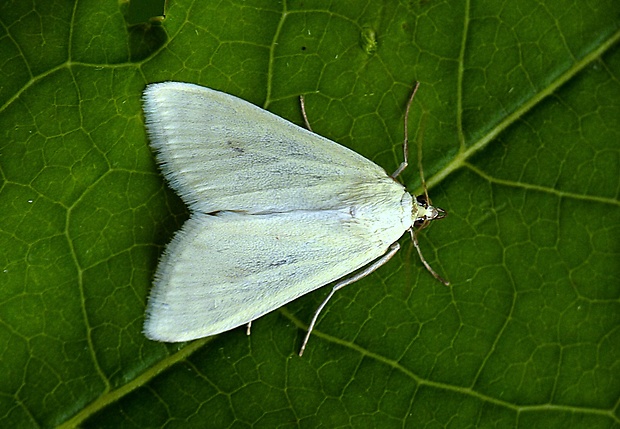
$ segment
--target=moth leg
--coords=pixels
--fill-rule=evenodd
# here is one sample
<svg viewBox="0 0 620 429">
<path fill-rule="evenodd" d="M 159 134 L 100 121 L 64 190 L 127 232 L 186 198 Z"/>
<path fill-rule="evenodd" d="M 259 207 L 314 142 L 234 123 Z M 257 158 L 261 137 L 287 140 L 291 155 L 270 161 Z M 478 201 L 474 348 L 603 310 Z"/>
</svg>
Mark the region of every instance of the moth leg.
<svg viewBox="0 0 620 429">
<path fill-rule="evenodd" d="M 450 285 L 449 281 L 446 280 L 436 273 L 432 267 L 428 263 L 425 259 L 420 248 L 417 237 L 417 232 L 419 229 L 415 231 L 410 230 L 411 235 L 414 246 L 417 251 L 421 261 L 426 269 L 431 273 L 431 275 L 441 282 L 446 286 Z"/>
<path fill-rule="evenodd" d="M 252 321 L 248 322 L 246 330 L 246 334 L 247 336 L 251 335 L 251 329 Z"/>
<path fill-rule="evenodd" d="M 399 243 L 395 243 L 389 248 L 391 249 L 387 253 L 360 272 L 336 284 L 325 299 L 316 310 L 312 319 L 309 325 L 308 330 L 301 347 L 299 354 L 300 358 L 302 356 L 312 331 L 317 321 L 319 315 L 327 303 L 337 291 L 354 282 L 368 275 L 389 261 L 396 253 L 400 247 Z"/>
<path fill-rule="evenodd" d="M 305 108 L 305 100 L 303 95 L 300 95 L 300 102 L 301 110 L 304 121 L 306 127 L 309 131 L 313 132 L 313 131 L 308 120 Z"/>
</svg>

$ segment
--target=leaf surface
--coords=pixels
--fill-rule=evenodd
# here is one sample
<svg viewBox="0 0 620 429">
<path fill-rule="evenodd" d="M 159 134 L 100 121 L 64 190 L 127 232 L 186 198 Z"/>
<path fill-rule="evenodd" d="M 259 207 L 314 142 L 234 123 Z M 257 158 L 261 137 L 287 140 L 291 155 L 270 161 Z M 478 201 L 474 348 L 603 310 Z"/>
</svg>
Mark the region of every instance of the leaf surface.
<svg viewBox="0 0 620 429">
<path fill-rule="evenodd" d="M 620 426 L 620 196 L 620 4 L 613 0 L 568 3 L 564 1 L 475 2 L 245 1 L 199 2 L 171 1 L 162 24 L 128 25 L 127 14 L 142 10 L 135 3 L 120 9 L 116 3 L 7 1 L 0 5 L 0 122 L 0 345 L 0 422 L 2 427 L 399 427 L 482 427 L 607 428 Z M 339 292 L 322 314 L 303 358 L 296 355 L 310 318 L 329 288 L 318 290 L 254 322 L 250 338 L 242 328 L 187 344 L 162 344 L 147 340 L 141 333 L 146 301 L 160 252 L 189 214 L 161 176 L 145 136 L 140 96 L 146 83 L 169 80 L 197 83 L 236 95 L 301 125 L 298 96 L 304 94 L 312 130 L 353 149 L 392 172 L 402 160 L 404 106 L 416 79 L 422 83 L 410 115 L 411 164 L 402 177 L 412 192 L 421 192 L 415 142 L 422 143 L 423 163 L 431 198 L 450 215 L 419 235 L 427 261 L 452 283 L 444 288 L 424 270 L 408 237 L 401 238 L 402 252 L 376 273 Z"/>
</svg>

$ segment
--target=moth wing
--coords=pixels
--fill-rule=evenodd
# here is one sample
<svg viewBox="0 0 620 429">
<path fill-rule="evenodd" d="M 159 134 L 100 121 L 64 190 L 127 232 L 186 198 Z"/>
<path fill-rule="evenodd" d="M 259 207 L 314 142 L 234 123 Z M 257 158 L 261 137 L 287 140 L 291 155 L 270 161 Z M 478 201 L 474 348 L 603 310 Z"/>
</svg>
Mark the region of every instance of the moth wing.
<svg viewBox="0 0 620 429">
<path fill-rule="evenodd" d="M 237 97 L 197 85 L 177 82 L 149 84 L 144 92 L 146 126 L 164 174 L 173 187 L 193 211 L 211 213 L 222 210 L 243 211 L 250 213 L 278 212 L 299 209 L 317 210 L 341 205 L 340 193 L 348 188 L 373 183 L 377 180 L 387 178 L 386 172 L 376 164 L 347 148 L 306 130 Z"/>
<path fill-rule="evenodd" d="M 387 210 L 372 206 L 358 208 L 369 211 L 358 218 L 348 210 L 318 211 L 301 211 L 260 215 L 226 212 L 214 216 L 195 212 L 170 243 L 159 265 L 148 306 L 144 332 L 151 339 L 170 342 L 185 341 L 216 334 L 247 323 L 311 291 L 336 280 L 367 264 L 385 253 L 388 247 L 401 236 L 405 229 L 399 219 L 402 215 L 399 209 Z"/>
</svg>

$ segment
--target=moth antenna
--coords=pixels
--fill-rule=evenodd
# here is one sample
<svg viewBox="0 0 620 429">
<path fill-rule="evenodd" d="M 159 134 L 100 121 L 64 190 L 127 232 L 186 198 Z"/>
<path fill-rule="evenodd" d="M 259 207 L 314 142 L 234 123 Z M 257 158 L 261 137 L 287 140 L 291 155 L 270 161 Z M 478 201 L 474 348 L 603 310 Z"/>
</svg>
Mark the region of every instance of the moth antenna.
<svg viewBox="0 0 620 429">
<path fill-rule="evenodd" d="M 448 287 L 450 283 L 438 274 L 425 259 L 420 248 L 417 236 L 420 230 L 424 229 L 430 225 L 430 222 L 427 218 L 414 232 L 414 228 L 410 229 L 413 243 L 424 266 L 434 277 Z M 422 121 L 422 130 L 419 134 L 417 147 L 418 151 L 418 166 L 421 182 L 424 192 L 424 197 L 427 205 L 432 207 L 432 202 L 429 196 L 424 174 L 422 158 L 422 139 L 425 121 L 423 116 Z M 408 103 L 407 110 L 410 108 Z M 414 92 L 417 88 L 417 85 Z"/>
<path fill-rule="evenodd" d="M 404 138 L 403 145 L 404 159 L 395 172 L 390 176 L 394 179 L 400 175 L 408 165 L 408 119 L 410 110 L 412 103 L 421 82 L 416 82 L 412 92 L 407 103 L 404 120 Z"/>
<path fill-rule="evenodd" d="M 425 198 L 429 205 L 433 205 L 428 194 L 428 190 L 426 185 L 424 171 L 423 172 L 422 153 L 422 146 L 421 139 L 418 143 L 418 165 L 422 187 L 423 187 Z M 422 135 L 423 133 L 419 134 Z"/>
</svg>

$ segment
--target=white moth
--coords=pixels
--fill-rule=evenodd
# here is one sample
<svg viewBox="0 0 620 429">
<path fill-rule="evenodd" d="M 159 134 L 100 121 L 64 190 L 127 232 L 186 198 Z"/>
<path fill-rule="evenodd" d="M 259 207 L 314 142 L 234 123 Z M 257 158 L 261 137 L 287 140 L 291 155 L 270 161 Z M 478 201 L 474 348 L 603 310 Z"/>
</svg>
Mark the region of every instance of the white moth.
<svg viewBox="0 0 620 429">
<path fill-rule="evenodd" d="M 420 253 L 414 229 L 426 226 L 429 221 L 444 217 L 443 211 L 430 205 L 426 197 L 413 198 L 394 178 L 406 167 L 407 141 L 405 137 L 405 161 L 391 177 L 379 166 L 349 149 L 300 127 L 234 96 L 197 85 L 177 82 L 149 84 L 144 92 L 144 107 L 147 131 L 164 174 L 172 187 L 190 208 L 191 216 L 167 247 L 158 266 L 146 313 L 144 332 L 149 339 L 168 342 L 186 341 L 220 333 L 245 324 L 307 293 L 362 269 L 351 277 L 337 283 L 315 314 L 301 348 L 301 355 L 320 312 L 335 291 L 367 275 L 388 261 L 400 247 L 396 240 L 409 230 Z M 428 265 L 419 253 L 424 265 L 434 276 L 443 281 Z M 415 89 L 407 106 L 406 119 Z"/>
</svg>

